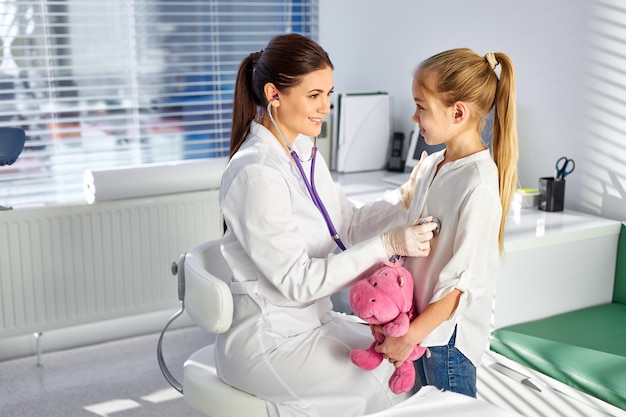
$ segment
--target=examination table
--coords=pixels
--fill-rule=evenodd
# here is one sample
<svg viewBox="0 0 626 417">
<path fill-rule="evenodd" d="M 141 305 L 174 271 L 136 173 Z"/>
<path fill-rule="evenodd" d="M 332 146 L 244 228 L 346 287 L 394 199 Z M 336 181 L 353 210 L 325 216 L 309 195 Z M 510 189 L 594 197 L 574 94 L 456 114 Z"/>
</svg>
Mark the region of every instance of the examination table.
<svg viewBox="0 0 626 417">
<path fill-rule="evenodd" d="M 612 406 L 604 409 L 604 413 L 614 416 L 626 414 L 626 390 L 626 222 L 622 223 L 618 241 L 612 301 L 499 328 L 491 334 L 490 349 L 500 355 L 562 383 Z M 569 288 L 563 287 L 563 297 L 567 297 Z M 591 275 L 587 278 L 592 281 L 600 277 Z M 536 384 L 535 390 L 541 390 L 543 386 Z M 525 382 L 533 385 L 532 377 Z"/>
</svg>

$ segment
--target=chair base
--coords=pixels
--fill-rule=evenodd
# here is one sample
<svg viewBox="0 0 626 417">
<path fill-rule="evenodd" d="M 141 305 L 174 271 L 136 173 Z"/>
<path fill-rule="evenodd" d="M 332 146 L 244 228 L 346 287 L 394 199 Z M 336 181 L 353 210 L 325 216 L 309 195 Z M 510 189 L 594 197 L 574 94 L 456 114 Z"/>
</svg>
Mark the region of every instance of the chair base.
<svg viewBox="0 0 626 417">
<path fill-rule="evenodd" d="M 214 358 L 214 345 L 209 345 L 193 353 L 184 363 L 184 400 L 192 407 L 209 417 L 231 417 L 235 416 L 258 417 L 268 417 L 266 402 L 259 398 L 235 388 L 223 382 L 218 378 Z"/>
</svg>

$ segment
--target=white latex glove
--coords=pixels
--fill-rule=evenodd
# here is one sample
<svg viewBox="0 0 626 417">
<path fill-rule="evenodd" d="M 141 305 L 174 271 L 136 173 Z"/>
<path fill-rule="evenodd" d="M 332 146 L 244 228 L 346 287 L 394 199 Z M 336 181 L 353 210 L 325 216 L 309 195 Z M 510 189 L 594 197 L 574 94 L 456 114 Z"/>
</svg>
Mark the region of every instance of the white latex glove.
<svg viewBox="0 0 626 417">
<path fill-rule="evenodd" d="M 405 210 L 408 210 L 412 202 L 415 191 L 418 168 L 420 164 L 418 163 L 413 169 L 410 176 L 409 180 L 399 187 L 399 191 L 401 196 L 401 203 Z M 428 155 L 426 151 L 423 151 L 421 155 L 420 160 L 421 161 Z"/>
<path fill-rule="evenodd" d="M 414 224 L 402 227 L 383 233 L 380 236 L 384 248 L 389 258 L 395 255 L 403 256 L 422 257 L 428 256 L 430 252 L 430 241 L 433 237 L 433 232 L 438 224 L 434 222 L 428 222 L 420 224 L 420 219 Z"/>
</svg>

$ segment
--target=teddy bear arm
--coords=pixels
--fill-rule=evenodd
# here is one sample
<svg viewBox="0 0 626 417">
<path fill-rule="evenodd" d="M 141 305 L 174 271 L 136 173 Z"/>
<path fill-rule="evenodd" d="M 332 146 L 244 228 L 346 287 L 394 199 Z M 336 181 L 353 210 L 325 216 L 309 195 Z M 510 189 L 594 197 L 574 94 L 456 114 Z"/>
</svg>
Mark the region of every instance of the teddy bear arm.
<svg viewBox="0 0 626 417">
<path fill-rule="evenodd" d="M 407 360 L 410 361 L 414 361 L 420 358 L 426 353 L 427 349 L 426 347 L 423 347 L 419 345 L 416 345 Z"/>
<path fill-rule="evenodd" d="M 350 354 L 350 358 L 353 363 L 360 368 L 368 371 L 374 369 L 379 366 L 383 359 L 383 355 L 375 350 L 375 346 L 378 344 L 375 340 L 368 349 L 353 349 Z"/>
<path fill-rule="evenodd" d="M 408 315 L 405 313 L 401 313 L 392 321 L 383 326 L 384 329 L 387 334 L 394 337 L 398 337 L 406 334 L 409 328 L 410 322 Z"/>
</svg>

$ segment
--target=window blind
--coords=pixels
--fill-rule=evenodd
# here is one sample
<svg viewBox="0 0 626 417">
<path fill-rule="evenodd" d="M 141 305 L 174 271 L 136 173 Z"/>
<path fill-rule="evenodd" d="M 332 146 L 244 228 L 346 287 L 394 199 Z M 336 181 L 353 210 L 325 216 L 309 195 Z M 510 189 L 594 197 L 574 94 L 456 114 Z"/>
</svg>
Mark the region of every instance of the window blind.
<svg viewBox="0 0 626 417">
<path fill-rule="evenodd" d="M 246 55 L 265 46 L 270 38 L 280 33 L 297 32 L 315 39 L 317 35 L 317 0 L 270 1 L 200 0 L 0 0 L 0 39 L 2 46 L 0 69 L 0 126 L 18 126 L 26 130 L 27 140 L 24 150 L 14 165 L 0 167 L 0 205 L 34 205 L 84 202 L 82 178 L 85 169 L 223 156 L 228 155 L 233 88 L 239 64 Z"/>
</svg>

